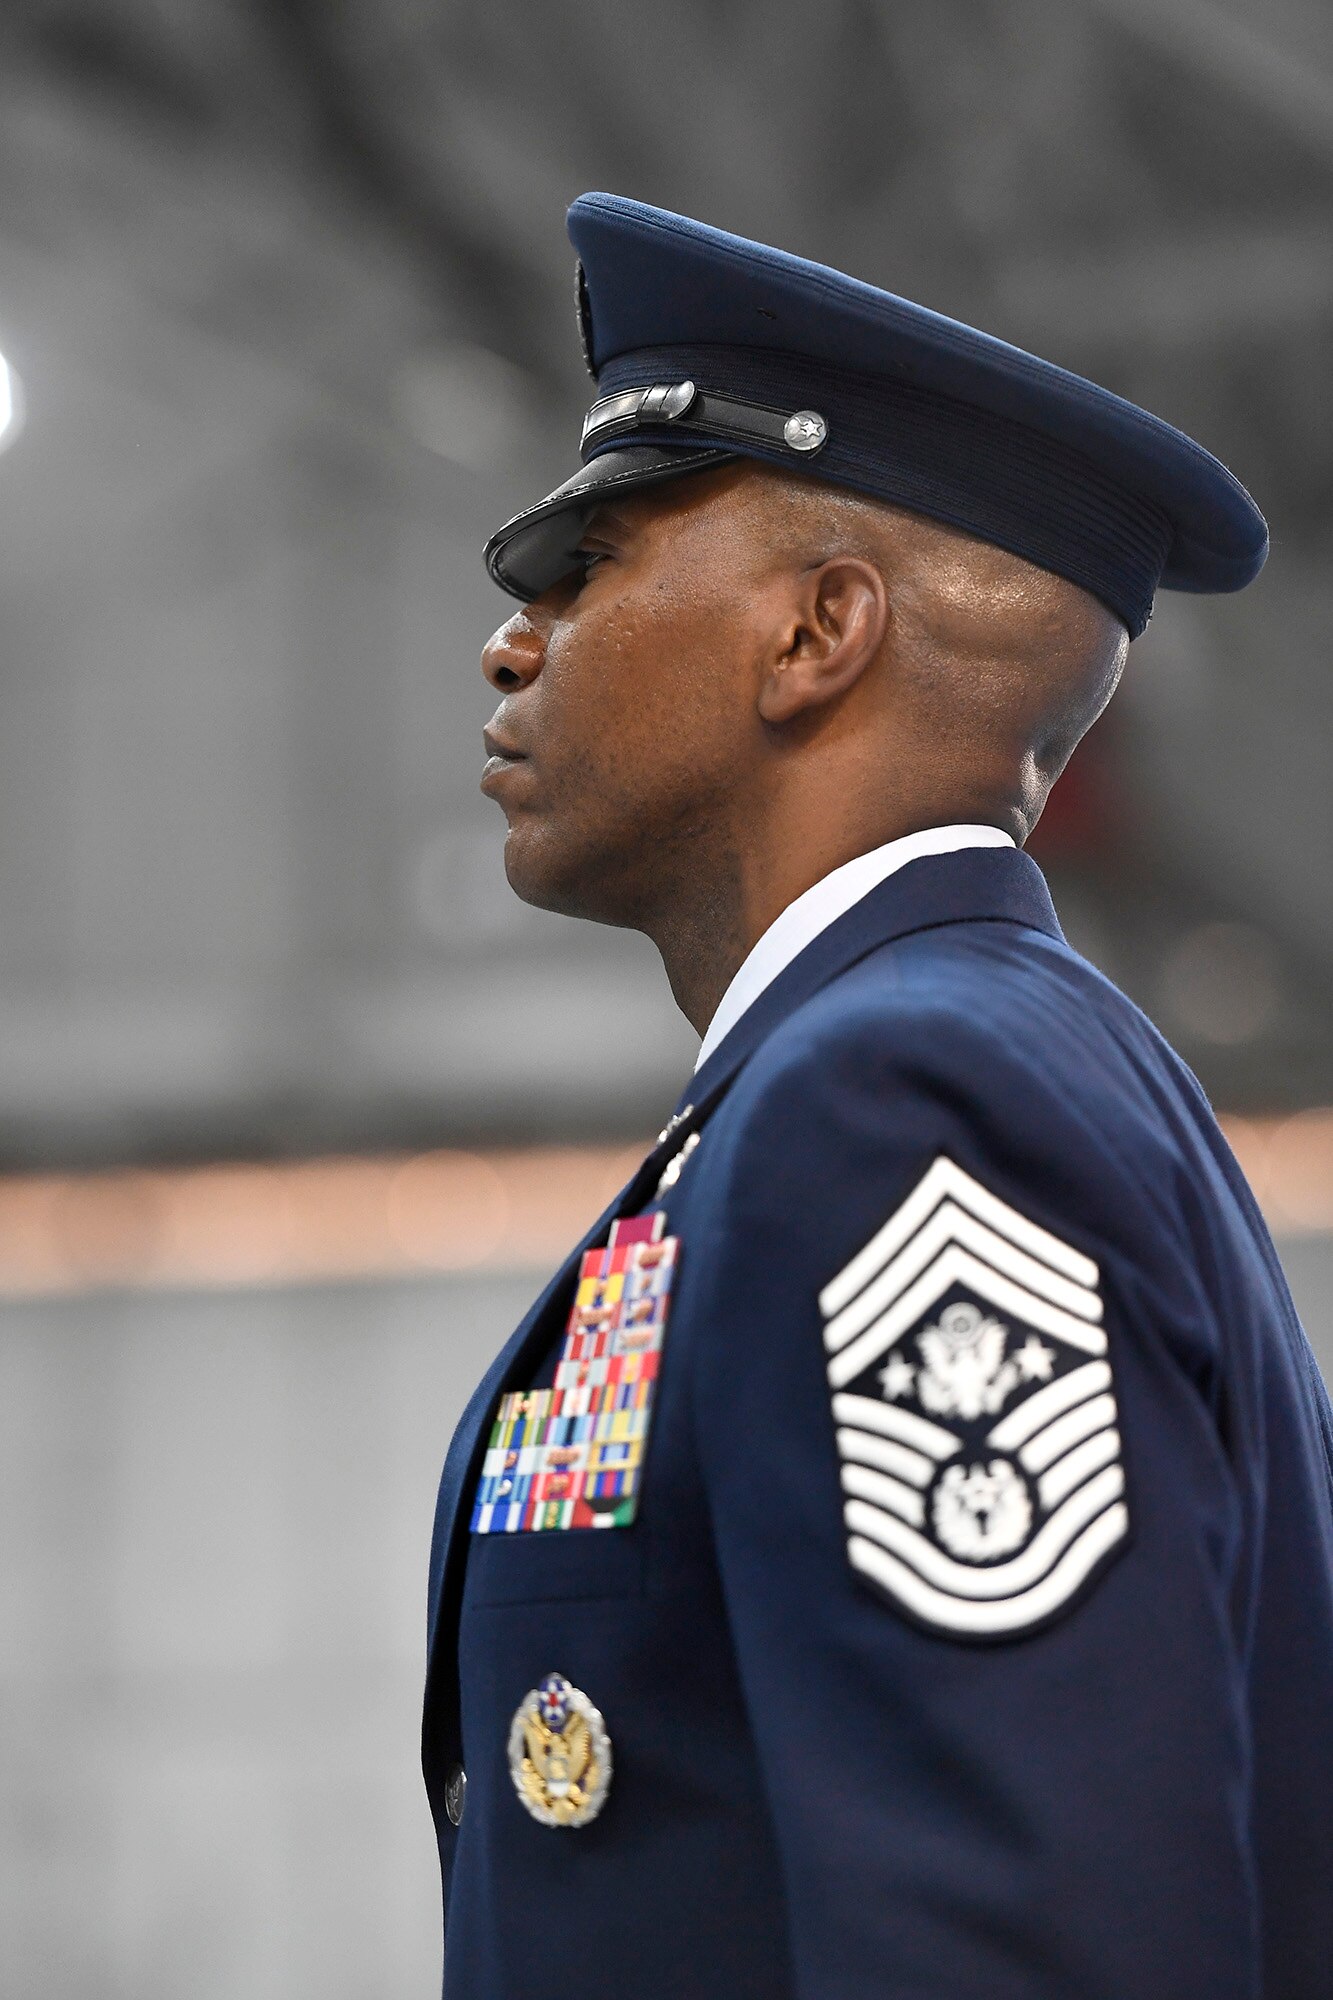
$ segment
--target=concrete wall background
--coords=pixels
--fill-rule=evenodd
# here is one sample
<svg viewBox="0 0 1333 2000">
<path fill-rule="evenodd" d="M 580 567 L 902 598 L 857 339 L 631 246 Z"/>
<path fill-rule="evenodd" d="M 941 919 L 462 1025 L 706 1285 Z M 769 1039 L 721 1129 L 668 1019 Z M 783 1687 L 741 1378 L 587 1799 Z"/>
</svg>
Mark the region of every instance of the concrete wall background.
<svg viewBox="0 0 1333 2000">
<path fill-rule="evenodd" d="M 435 1846 L 417 1765 L 426 1565 L 434 1492 L 444 1449 L 467 1392 L 531 1296 L 531 1279 L 220 1296 L 106 1297 L 4 1309 L 0 1316 L 0 1991 L 10 2000 L 344 2000 L 430 1994 L 439 1971 Z"/>
<path fill-rule="evenodd" d="M 436 1478 L 453 1424 L 479 1373 L 533 1294 L 531 1276 L 242 1294 L 97 1297 L 0 1308 L 0 1994 L 14 2000 L 431 2000 L 439 1974 L 434 1841 L 417 1765 L 425 1571 Z M 1327 1376 L 1333 1379 L 1333 1237 L 1308 1237 L 1282 1246 L 1294 1289 Z"/>
</svg>

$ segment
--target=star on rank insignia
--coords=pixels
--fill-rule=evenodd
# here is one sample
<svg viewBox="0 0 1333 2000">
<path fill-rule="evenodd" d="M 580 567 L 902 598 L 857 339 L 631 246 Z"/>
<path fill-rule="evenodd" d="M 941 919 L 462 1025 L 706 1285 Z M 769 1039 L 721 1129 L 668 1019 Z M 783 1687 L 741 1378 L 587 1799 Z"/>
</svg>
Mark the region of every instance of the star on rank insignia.
<svg viewBox="0 0 1333 2000">
<path fill-rule="evenodd" d="M 958 1639 L 993 1639 L 1029 1632 L 1063 1610 L 1122 1545 L 1130 1527 L 1097 1263 L 1004 1202 L 942 1155 L 887 1221 L 820 1294 L 851 1566 L 863 1579 L 921 1626 Z"/>
<path fill-rule="evenodd" d="M 551 1673 L 525 1695 L 512 1720 L 508 1745 L 509 1769 L 518 1798 L 533 1818 L 550 1827 L 580 1827 L 596 1817 L 605 1802 L 612 1776 L 612 1750 L 603 1717 L 587 1696 L 559 1674 Z"/>
</svg>

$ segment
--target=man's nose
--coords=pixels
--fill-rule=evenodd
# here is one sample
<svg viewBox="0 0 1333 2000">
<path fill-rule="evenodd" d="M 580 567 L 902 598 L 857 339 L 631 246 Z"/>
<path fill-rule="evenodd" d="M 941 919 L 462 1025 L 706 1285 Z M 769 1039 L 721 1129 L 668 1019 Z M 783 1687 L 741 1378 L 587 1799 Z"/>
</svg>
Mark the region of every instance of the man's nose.
<svg viewBox="0 0 1333 2000">
<path fill-rule="evenodd" d="M 524 610 L 517 613 L 496 631 L 483 649 L 481 660 L 483 674 L 492 687 L 502 693 L 529 685 L 541 671 L 546 651 L 546 638 Z"/>
</svg>

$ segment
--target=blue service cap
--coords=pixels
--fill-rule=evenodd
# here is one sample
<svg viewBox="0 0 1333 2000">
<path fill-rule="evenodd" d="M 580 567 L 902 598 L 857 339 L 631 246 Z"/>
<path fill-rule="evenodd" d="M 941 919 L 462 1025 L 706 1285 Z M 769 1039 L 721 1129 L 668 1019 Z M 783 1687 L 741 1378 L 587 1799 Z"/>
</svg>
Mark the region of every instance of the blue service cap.
<svg viewBox="0 0 1333 2000">
<path fill-rule="evenodd" d="M 1224 465 L 1182 432 L 1097 385 L 993 337 L 829 268 L 627 198 L 592 192 L 573 202 L 567 224 L 578 258 L 579 317 L 585 355 L 599 392 L 584 424 L 581 471 L 495 533 L 485 551 L 490 574 L 509 593 L 529 601 L 578 566 L 575 551 L 594 509 L 608 498 L 740 457 L 754 458 L 945 521 L 1076 583 L 1110 606 L 1135 638 L 1146 626 L 1157 585 L 1195 592 L 1238 591 L 1255 577 L 1267 556 L 1267 526 L 1250 496 Z"/>
</svg>

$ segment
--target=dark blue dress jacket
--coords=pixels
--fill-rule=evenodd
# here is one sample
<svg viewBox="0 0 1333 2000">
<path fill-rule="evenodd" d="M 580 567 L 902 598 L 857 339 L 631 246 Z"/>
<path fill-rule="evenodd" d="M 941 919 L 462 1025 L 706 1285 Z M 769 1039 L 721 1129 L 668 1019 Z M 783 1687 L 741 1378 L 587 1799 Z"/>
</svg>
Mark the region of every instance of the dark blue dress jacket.
<svg viewBox="0 0 1333 2000">
<path fill-rule="evenodd" d="M 432 1560 L 424 1757 L 444 1868 L 446 2000 L 1327 2000 L 1333 1988 L 1333 1442 L 1329 1407 L 1262 1220 L 1196 1082 L 1143 1016 L 1064 942 L 1038 868 L 1020 852 L 981 850 L 913 861 L 840 918 L 777 977 L 687 1086 L 680 1123 L 579 1248 L 603 1240 L 611 1217 L 662 1205 L 682 1251 L 635 1524 L 610 1530 L 468 1536 L 469 1511 L 498 1394 L 549 1377 L 573 1294 L 576 1252 L 500 1354 L 463 1415 L 444 1466 Z M 516 1799 L 505 1749 L 516 1705 L 550 1671 L 564 1675 L 604 1712 L 615 1772 L 601 1816 L 582 1828 L 542 1827 Z M 443 1810 L 446 1773 L 461 1758 L 469 1783 L 460 1830 Z M 661 1170 L 694 1131 L 700 1140 L 658 1203 Z"/>
</svg>

